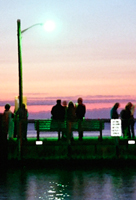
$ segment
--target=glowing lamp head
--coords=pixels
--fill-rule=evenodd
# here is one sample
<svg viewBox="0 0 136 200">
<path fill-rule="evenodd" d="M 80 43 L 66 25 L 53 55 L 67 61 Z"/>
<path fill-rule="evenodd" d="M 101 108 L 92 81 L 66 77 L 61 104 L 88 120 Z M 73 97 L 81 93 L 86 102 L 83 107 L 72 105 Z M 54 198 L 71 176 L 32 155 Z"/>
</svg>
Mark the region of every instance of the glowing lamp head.
<svg viewBox="0 0 136 200">
<path fill-rule="evenodd" d="M 47 32 L 50 32 L 54 30 L 56 26 L 54 22 L 50 20 L 46 22 L 45 21 L 44 28 Z"/>
</svg>

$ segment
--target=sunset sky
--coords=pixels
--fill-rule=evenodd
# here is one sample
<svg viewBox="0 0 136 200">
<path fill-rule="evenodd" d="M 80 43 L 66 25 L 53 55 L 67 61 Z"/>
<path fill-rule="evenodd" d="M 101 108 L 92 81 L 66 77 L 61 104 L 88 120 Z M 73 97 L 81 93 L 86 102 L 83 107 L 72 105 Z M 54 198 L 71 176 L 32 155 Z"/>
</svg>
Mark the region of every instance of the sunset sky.
<svg viewBox="0 0 136 200">
<path fill-rule="evenodd" d="M 23 71 L 23 93 L 27 98 L 30 111 L 37 112 L 42 110 L 41 104 L 50 104 L 50 106 L 55 103 L 56 98 L 71 100 L 75 100 L 81 95 L 84 99 L 86 104 L 89 102 L 88 108 L 106 109 L 111 107 L 113 103 L 119 100 L 122 102 L 121 106 L 124 106 L 127 101 L 131 100 L 135 101 L 136 93 L 136 12 L 136 1 L 134 0 L 81 0 L 71 0 L 67 1 L 57 0 L 27 0 L 12 1 L 6 0 L 0 0 L 0 36 L 1 40 L 0 51 L 0 73 L 1 77 L 0 92 L 0 111 L 3 111 L 3 106 L 5 102 L 10 102 L 13 106 L 14 98 L 19 95 L 18 88 L 18 62 L 17 39 L 17 19 L 21 19 L 21 29 L 23 30 L 37 23 L 43 23 L 49 20 L 53 20 L 57 26 L 53 32 L 46 32 L 42 26 L 36 26 L 22 34 L 22 49 Z M 31 105 L 35 106 L 31 109 Z"/>
</svg>

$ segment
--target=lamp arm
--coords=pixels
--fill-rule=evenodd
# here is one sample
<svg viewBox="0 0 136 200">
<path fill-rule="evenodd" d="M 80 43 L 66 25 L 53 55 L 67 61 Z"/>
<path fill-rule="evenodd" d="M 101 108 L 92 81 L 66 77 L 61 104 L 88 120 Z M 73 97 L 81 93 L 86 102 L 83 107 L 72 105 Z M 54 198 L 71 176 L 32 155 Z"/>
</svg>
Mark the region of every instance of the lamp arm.
<svg viewBox="0 0 136 200">
<path fill-rule="evenodd" d="M 41 25 L 42 27 L 43 23 L 39 23 L 35 24 L 21 31 L 21 33 L 23 33 L 27 31 L 29 29 L 35 26 L 40 25 Z"/>
</svg>

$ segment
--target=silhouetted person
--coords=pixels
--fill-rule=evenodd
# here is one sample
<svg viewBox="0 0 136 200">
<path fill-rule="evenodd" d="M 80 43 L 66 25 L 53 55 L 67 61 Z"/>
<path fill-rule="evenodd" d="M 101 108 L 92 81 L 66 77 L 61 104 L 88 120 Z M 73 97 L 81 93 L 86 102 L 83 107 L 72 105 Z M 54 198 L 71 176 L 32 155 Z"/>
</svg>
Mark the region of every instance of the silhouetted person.
<svg viewBox="0 0 136 200">
<path fill-rule="evenodd" d="M 118 115 L 117 109 L 119 108 L 120 104 L 119 103 L 115 103 L 111 110 L 110 111 L 110 118 L 113 119 L 118 119 L 119 117 L 119 113 Z M 119 137 L 113 137 L 115 138 L 116 150 L 116 154 L 119 155 Z"/>
<path fill-rule="evenodd" d="M 17 128 L 18 122 L 17 124 L 18 117 L 17 119 L 18 115 L 17 117 L 17 111 L 14 110 L 14 138 L 16 138 L 18 133 L 17 130 L 18 132 Z"/>
<path fill-rule="evenodd" d="M 119 113 L 118 115 L 117 109 L 119 108 L 120 104 L 119 103 L 115 103 L 110 112 L 110 115 L 111 119 L 118 119 L 119 117 Z"/>
<path fill-rule="evenodd" d="M 7 165 L 8 149 L 7 136 L 7 129 L 6 125 L 4 121 L 4 114 L 0 113 L 0 169 L 3 168 L 5 168 Z"/>
<path fill-rule="evenodd" d="M 9 136 L 9 139 L 13 139 L 14 129 L 14 120 L 13 122 L 14 115 L 11 111 L 10 108 L 10 104 L 6 104 L 5 106 L 5 110 L 3 114 L 3 120 L 4 130 L 5 134 Z"/>
<path fill-rule="evenodd" d="M 128 105 L 126 105 L 124 110 L 121 111 L 120 115 L 122 123 L 122 131 L 124 138 L 126 135 L 129 139 L 131 137 L 130 134 L 130 121 L 131 115 L 130 106 Z"/>
<path fill-rule="evenodd" d="M 78 120 L 78 126 L 79 140 L 82 140 L 83 136 L 82 126 L 82 122 L 86 112 L 86 108 L 84 104 L 83 103 L 83 99 L 82 98 L 78 98 L 77 103 L 78 101 L 78 104 L 76 108 L 76 116 Z"/>
<path fill-rule="evenodd" d="M 135 106 L 130 102 L 126 105 L 128 105 L 131 113 L 130 118 L 129 124 L 130 126 L 130 135 L 133 139 L 135 136 L 134 129 L 134 125 L 135 121 L 134 118 L 134 114 Z"/>
<path fill-rule="evenodd" d="M 72 126 L 73 122 L 77 121 L 76 120 L 76 116 L 75 109 L 74 105 L 72 101 L 70 101 L 68 105 L 67 112 L 67 135 L 68 143 L 70 144 L 73 139 Z"/>
<path fill-rule="evenodd" d="M 52 107 L 51 113 L 52 115 L 52 119 L 57 120 L 62 120 L 63 121 L 65 117 L 65 109 L 61 104 L 61 100 L 59 100 L 61 99 L 57 100 L 57 104 L 56 105 Z"/>
<path fill-rule="evenodd" d="M 17 115 L 19 116 L 19 121 L 20 127 L 19 127 L 21 130 L 22 138 L 23 140 L 27 140 L 27 132 L 28 118 L 28 112 L 26 108 L 25 109 L 25 104 L 22 104 L 21 108 L 19 108 L 16 114 Z"/>
<path fill-rule="evenodd" d="M 63 101 L 62 104 L 65 110 L 65 115 L 64 119 L 66 122 L 67 118 L 67 107 L 68 109 L 67 105 L 67 101 Z M 67 134 L 66 130 L 64 131 L 63 129 L 62 134 L 62 139 L 65 140 L 67 139 Z"/>
<path fill-rule="evenodd" d="M 66 120 L 67 111 L 67 107 L 68 109 L 67 105 L 67 101 L 63 101 L 62 104 L 65 110 L 65 118 Z"/>
<path fill-rule="evenodd" d="M 65 116 L 65 109 L 61 104 L 61 100 L 59 99 L 58 98 L 57 103 L 56 105 L 52 107 L 51 113 L 52 115 L 52 119 L 57 121 L 58 129 L 58 139 L 60 139 L 60 133 L 61 131 L 63 136 L 62 127 L 62 122 L 64 122 Z M 53 125 L 53 120 L 52 122 L 52 127 Z"/>
</svg>

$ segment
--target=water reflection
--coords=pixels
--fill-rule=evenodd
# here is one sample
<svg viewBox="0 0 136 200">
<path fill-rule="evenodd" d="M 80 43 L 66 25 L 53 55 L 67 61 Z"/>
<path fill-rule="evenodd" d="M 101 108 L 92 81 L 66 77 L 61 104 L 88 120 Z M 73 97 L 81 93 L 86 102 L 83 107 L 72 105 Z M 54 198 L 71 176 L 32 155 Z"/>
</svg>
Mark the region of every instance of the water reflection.
<svg viewBox="0 0 136 200">
<path fill-rule="evenodd" d="M 75 167 L 74 169 L 67 168 L 63 169 L 53 169 L 53 167 L 50 169 L 29 169 L 25 168 L 21 169 L 8 169 L 7 171 L 3 171 L 0 176 L 0 199 L 19 200 L 17 199 L 23 200 L 46 199 L 51 200 L 70 199 L 74 200 L 83 199 L 83 200 L 92 199 L 116 200 L 121 199 L 125 200 L 126 199 L 136 199 L 136 190 L 135 192 L 136 184 L 136 173 L 135 168 L 128 168 L 126 167 L 117 169 L 101 168 L 101 167 L 93 169 L 84 168 L 80 169 Z"/>
</svg>

